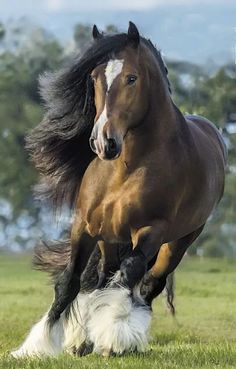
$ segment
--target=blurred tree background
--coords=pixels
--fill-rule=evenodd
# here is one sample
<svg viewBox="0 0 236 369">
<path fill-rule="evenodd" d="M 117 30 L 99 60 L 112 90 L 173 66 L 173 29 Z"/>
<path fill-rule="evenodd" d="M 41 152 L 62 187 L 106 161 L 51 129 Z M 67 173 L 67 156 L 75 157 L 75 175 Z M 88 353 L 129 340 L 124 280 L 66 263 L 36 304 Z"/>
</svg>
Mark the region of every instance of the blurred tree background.
<svg viewBox="0 0 236 369">
<path fill-rule="evenodd" d="M 58 40 L 43 29 L 38 27 L 29 30 L 23 21 L 9 30 L 7 26 L 0 22 L 0 175 L 0 250 L 10 250 L 17 251 L 30 249 L 35 243 L 36 239 L 46 234 L 46 237 L 53 237 L 58 233 L 58 229 L 53 229 L 48 212 L 43 210 L 33 201 L 32 188 L 37 179 L 37 175 L 32 166 L 24 147 L 24 139 L 26 132 L 38 124 L 42 117 L 42 108 L 38 91 L 38 76 L 45 71 L 57 69 L 69 60 L 73 53 L 82 53 L 91 40 L 91 24 L 77 24 L 74 29 L 74 37 L 68 45 L 62 46 Z M 226 65 L 217 70 L 209 66 L 200 66 L 185 62 L 166 60 L 173 92 L 173 98 L 183 113 L 197 113 L 205 116 L 214 122 L 223 131 L 229 151 L 229 168 L 226 181 L 225 195 L 219 206 L 211 217 L 204 232 L 189 252 L 193 254 L 226 257 L 236 257 L 236 128 L 236 76 L 235 65 Z M 113 25 L 107 25 L 106 32 L 116 32 L 117 28 Z M 62 230 L 68 220 L 63 220 L 60 225 Z"/>
</svg>

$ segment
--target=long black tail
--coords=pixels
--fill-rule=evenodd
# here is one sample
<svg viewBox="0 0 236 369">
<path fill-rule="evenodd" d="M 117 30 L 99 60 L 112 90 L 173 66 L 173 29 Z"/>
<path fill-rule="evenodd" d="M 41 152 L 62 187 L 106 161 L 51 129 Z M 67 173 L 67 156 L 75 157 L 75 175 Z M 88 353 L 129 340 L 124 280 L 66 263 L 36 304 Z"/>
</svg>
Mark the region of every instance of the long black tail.
<svg viewBox="0 0 236 369">
<path fill-rule="evenodd" d="M 51 277 L 54 284 L 55 284 L 62 272 L 63 272 L 70 261 L 71 249 L 70 240 L 65 241 L 51 242 L 49 244 L 44 242 L 41 243 L 35 247 L 34 252 L 33 261 L 33 265 L 35 269 L 43 271 L 49 273 Z M 88 292 L 93 290 L 96 286 L 98 282 L 99 274 L 99 263 L 101 255 L 100 250 L 98 246 L 96 246 L 90 257 L 86 267 L 81 276 L 81 291 L 85 291 Z"/>
<path fill-rule="evenodd" d="M 70 240 L 64 241 L 57 241 L 48 243 L 42 242 L 36 246 L 34 250 L 33 261 L 33 265 L 35 269 L 47 272 L 51 275 L 54 282 L 62 271 L 63 272 L 70 260 L 71 251 Z"/>
<path fill-rule="evenodd" d="M 166 297 L 166 302 L 167 308 L 173 317 L 175 314 L 174 297 L 175 286 L 174 273 L 173 271 L 172 273 L 167 276 L 165 289 L 164 292 L 164 293 Z"/>
</svg>

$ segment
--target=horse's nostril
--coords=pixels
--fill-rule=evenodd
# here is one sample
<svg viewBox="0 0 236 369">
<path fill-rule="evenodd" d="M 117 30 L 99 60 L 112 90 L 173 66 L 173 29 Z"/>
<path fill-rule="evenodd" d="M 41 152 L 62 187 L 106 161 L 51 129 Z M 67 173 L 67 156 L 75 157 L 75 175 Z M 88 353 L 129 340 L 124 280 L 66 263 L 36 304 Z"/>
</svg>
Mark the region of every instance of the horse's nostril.
<svg viewBox="0 0 236 369">
<path fill-rule="evenodd" d="M 115 139 L 111 139 L 113 138 L 107 140 L 108 142 L 108 151 L 115 151 L 117 149 L 117 145 Z"/>
<path fill-rule="evenodd" d="M 113 159 L 117 156 L 119 149 L 118 151 L 118 146 L 115 139 L 110 138 L 106 140 L 105 149 L 105 155 L 106 159 Z"/>
<path fill-rule="evenodd" d="M 95 139 L 91 138 L 90 137 L 90 141 L 89 139 L 91 149 L 95 152 L 96 150 L 95 143 Z"/>
</svg>

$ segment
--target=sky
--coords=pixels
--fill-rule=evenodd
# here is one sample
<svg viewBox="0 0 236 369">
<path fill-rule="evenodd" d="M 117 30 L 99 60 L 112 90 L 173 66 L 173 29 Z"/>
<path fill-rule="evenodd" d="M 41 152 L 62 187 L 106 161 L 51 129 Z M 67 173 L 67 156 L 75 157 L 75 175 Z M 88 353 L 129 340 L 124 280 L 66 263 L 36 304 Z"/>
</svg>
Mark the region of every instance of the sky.
<svg viewBox="0 0 236 369">
<path fill-rule="evenodd" d="M 11 22 L 25 16 L 33 23 L 41 25 L 66 43 L 71 37 L 74 24 L 80 22 L 92 24 L 96 23 L 101 29 L 107 24 L 114 23 L 120 30 L 126 30 L 129 20 L 134 21 L 143 35 L 148 37 L 161 48 L 164 54 L 169 58 L 186 60 L 198 63 L 204 63 L 210 59 L 214 63 L 234 62 L 236 51 L 236 0 L 128 0 L 88 0 L 42 0 L 38 1 L 28 0 L 0 0 L 0 19 L 6 23 Z"/>
</svg>

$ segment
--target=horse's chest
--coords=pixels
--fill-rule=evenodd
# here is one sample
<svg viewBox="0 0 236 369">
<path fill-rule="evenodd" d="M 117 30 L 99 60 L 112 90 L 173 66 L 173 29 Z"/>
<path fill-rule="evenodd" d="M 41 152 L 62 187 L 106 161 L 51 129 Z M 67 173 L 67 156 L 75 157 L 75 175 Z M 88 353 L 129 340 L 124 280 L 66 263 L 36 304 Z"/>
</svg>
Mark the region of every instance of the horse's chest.
<svg viewBox="0 0 236 369">
<path fill-rule="evenodd" d="M 127 183 L 116 189 L 112 188 L 109 192 L 100 197 L 100 201 L 96 203 L 96 199 L 92 199 L 87 209 L 86 216 L 87 231 L 93 236 L 100 236 L 101 238 L 110 242 L 129 242 L 131 237 L 131 231 L 132 225 L 141 215 L 141 200 L 143 196 L 140 183 Z"/>
</svg>

